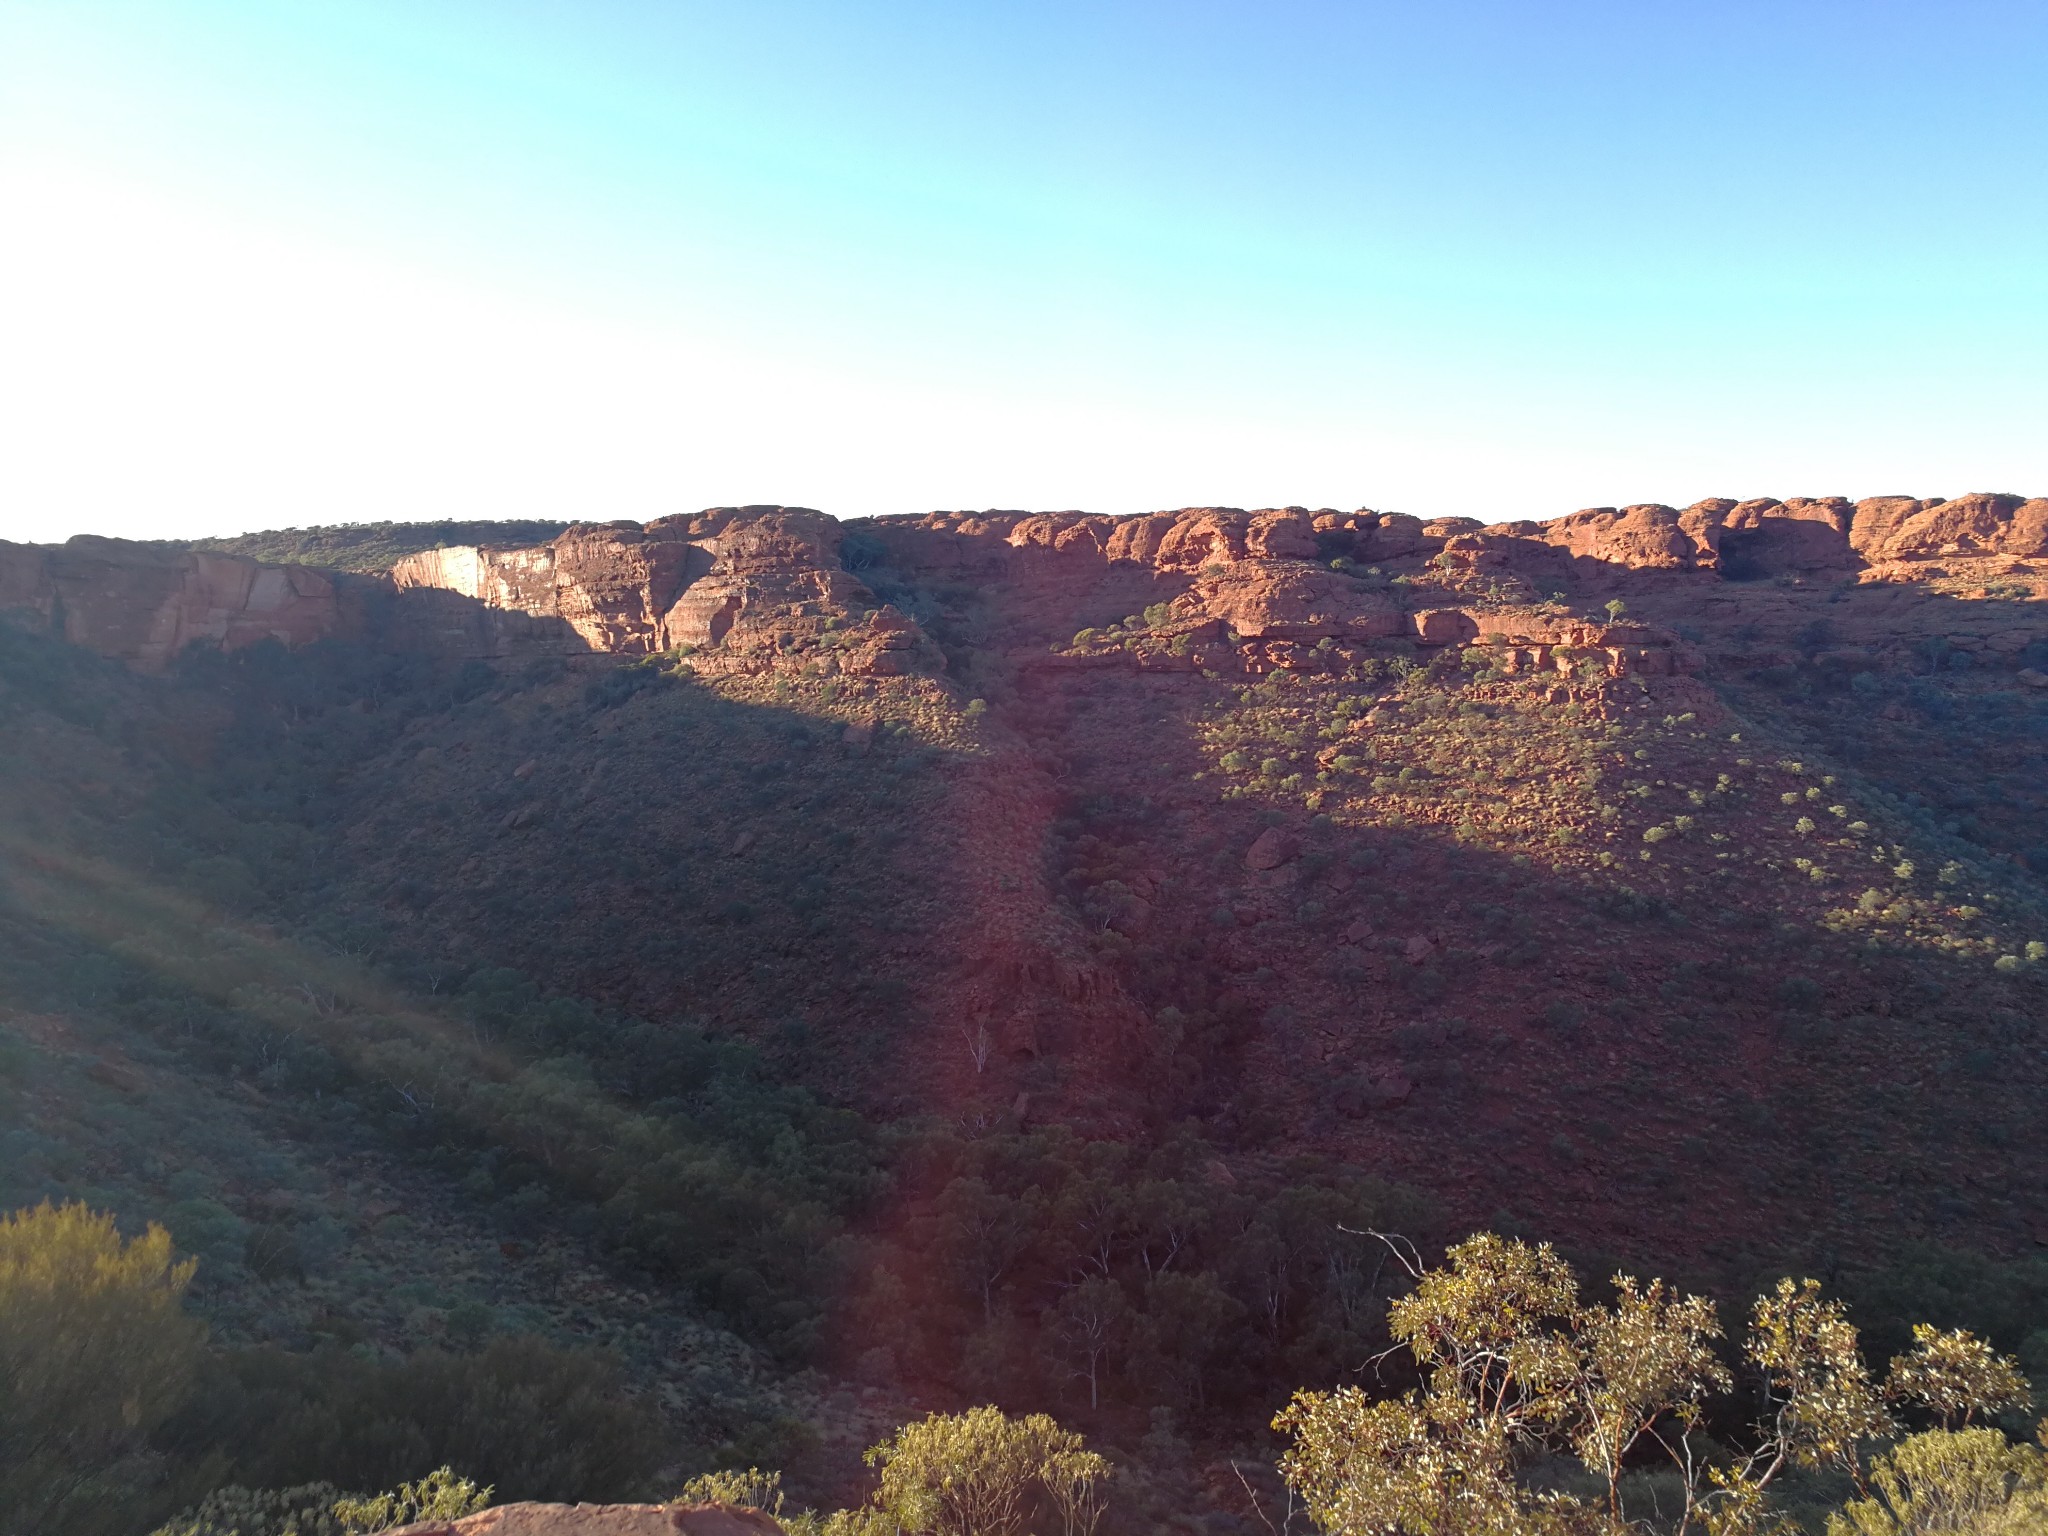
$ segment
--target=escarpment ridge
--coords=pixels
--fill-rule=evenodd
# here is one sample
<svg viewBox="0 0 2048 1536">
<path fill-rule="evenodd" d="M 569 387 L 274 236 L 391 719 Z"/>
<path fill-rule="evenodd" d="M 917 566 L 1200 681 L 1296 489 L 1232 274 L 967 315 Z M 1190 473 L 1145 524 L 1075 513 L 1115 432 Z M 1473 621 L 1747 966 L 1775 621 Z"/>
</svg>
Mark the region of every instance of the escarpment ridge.
<svg viewBox="0 0 2048 1536">
<path fill-rule="evenodd" d="M 273 1317 L 267 1338 L 319 1341 L 356 1316 L 381 1352 L 472 1347 L 516 1317 L 618 1348 L 708 1444 L 726 1443 L 735 1393 L 769 1419 L 787 1403 L 692 1318 L 860 1385 L 826 1402 L 818 1458 L 849 1473 L 896 1401 L 1097 1404 L 1138 1433 L 1162 1400 L 1205 1436 L 1256 1432 L 1290 1388 L 1374 1355 L 1381 1308 L 1357 1233 L 1529 1232 L 1726 1294 L 1760 1274 L 1840 1274 L 1883 1297 L 1895 1270 L 2026 1289 L 1980 1326 L 2010 1349 L 2036 1334 L 2048 1226 L 2048 567 L 2039 500 L 1980 497 L 1601 507 L 1543 524 L 1426 520 L 1378 510 L 1192 508 L 1134 517 L 965 511 L 846 521 L 783 505 L 445 539 L 430 524 L 282 532 L 209 551 L 93 540 L 0 551 L 0 1102 L 29 1117 L 10 1178 L 124 1180 L 129 1209 L 206 1241 L 224 1315 Z M 1081 1356 L 1088 1296 L 1114 1310 L 1116 1356 Z M 353 561 L 355 572 L 265 565 L 257 549 Z M 584 1493 L 505 1477 L 508 1498 Z"/>
<path fill-rule="evenodd" d="M 1191 508 L 1124 518 L 1080 513 L 948 512 L 841 522 L 809 508 L 736 506 L 648 522 L 577 523 L 546 544 L 429 549 L 372 574 L 272 565 L 230 554 L 83 536 L 56 547 L 0 543 L 0 616 L 153 671 L 194 643 L 233 649 L 272 639 L 290 646 L 334 636 L 465 658 L 535 653 L 692 654 L 699 670 L 769 670 L 799 658 L 854 677 L 938 671 L 944 663 L 896 588 L 974 585 L 998 603 L 1009 642 L 1034 645 L 1165 602 L 1173 612 L 1156 627 L 1187 639 L 1178 664 L 1198 666 L 1200 646 L 1227 642 L 1253 670 L 1305 665 L 1299 649 L 1409 635 L 1423 644 L 1492 643 L 1631 651 L 1613 666 L 1685 667 L 1667 632 L 1607 635 L 1527 612 L 1549 600 L 1641 592 L 1666 622 L 1738 600 L 1746 629 L 1772 637 L 1788 592 L 2026 578 L 2048 570 L 2048 499 L 1981 493 L 1954 498 L 1707 499 L 1683 509 L 1656 504 L 1589 509 L 1547 522 L 1420 518 L 1375 510 Z M 1884 622 L 1911 634 L 1916 623 L 1894 602 Z M 1408 580 L 1394 593 L 1376 579 Z"/>
</svg>

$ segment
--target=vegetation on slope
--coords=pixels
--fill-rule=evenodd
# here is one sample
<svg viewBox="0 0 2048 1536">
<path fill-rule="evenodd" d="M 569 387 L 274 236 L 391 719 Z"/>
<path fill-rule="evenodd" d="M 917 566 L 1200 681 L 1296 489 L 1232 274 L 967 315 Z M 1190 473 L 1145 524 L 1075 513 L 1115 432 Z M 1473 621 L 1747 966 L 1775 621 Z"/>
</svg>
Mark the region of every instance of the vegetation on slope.
<svg viewBox="0 0 2048 1536">
<path fill-rule="evenodd" d="M 1920 1324 L 1881 1378 L 1869 1371 L 1847 1310 L 1814 1280 L 1781 1279 L 1754 1303 L 1738 1353 L 1710 1299 L 1618 1273 L 1604 1298 L 1584 1296 L 1577 1274 L 1552 1248 L 1481 1233 L 1452 1247 L 1436 1269 L 1404 1238 L 1354 1231 L 1380 1247 L 1404 1282 L 1385 1313 L 1394 1347 L 1378 1358 L 1377 1386 L 1297 1391 L 1273 1423 L 1289 1440 L 1277 1470 L 1314 1527 L 1330 1536 L 1408 1532 L 1580 1536 L 1756 1536 L 1826 1523 L 1829 1536 L 2008 1536 L 2048 1516 L 2048 1460 L 2007 1438 L 2034 1405 L 2018 1365 L 1970 1333 Z M 0 1219 L 0 1354 L 11 1387 L 0 1403 L 0 1531 L 73 1532 L 130 1530 L 166 1480 L 192 1486 L 229 1463 L 260 1473 L 293 1465 L 249 1461 L 254 1419 L 199 1465 L 165 1427 L 188 1409 L 202 1328 L 178 1306 L 195 1265 L 175 1263 L 161 1227 L 126 1242 L 108 1217 L 47 1205 Z M 1110 1514 L 1135 1529 L 1164 1523 L 1143 1468 L 1128 1477 L 1045 1414 L 1014 1418 L 989 1406 L 908 1422 L 864 1457 L 876 1473 L 866 1499 L 827 1517 L 788 1507 L 780 1473 L 722 1472 L 691 1478 L 681 1496 L 765 1510 L 803 1536 L 1012 1536 L 1093 1533 Z M 319 1387 L 327 1418 L 305 1420 L 300 1451 L 347 1478 L 378 1434 L 405 1429 L 400 1453 L 503 1468 L 519 1491 L 615 1481 L 632 1470 L 642 1424 L 591 1368 L 558 1354 L 510 1372 L 498 1350 L 467 1364 L 435 1355 L 387 1368 L 344 1357 L 326 1363 L 356 1387 Z M 379 1497 L 338 1497 L 334 1481 L 218 1486 L 159 1536 L 283 1536 L 296 1529 L 366 1536 L 412 1517 L 459 1518 L 499 1492 L 442 1466 Z M 296 1405 L 272 1377 L 266 1410 L 290 1417 Z M 380 1402 L 360 1389 L 376 1376 L 405 1396 Z M 1233 1463 L 1256 1514 L 1253 1481 Z"/>
<path fill-rule="evenodd" d="M 524 547 L 550 541 L 570 526 L 566 522 L 533 519 L 449 520 L 433 522 L 368 522 L 273 530 L 182 541 L 180 547 L 236 555 L 273 564 L 292 564 L 364 572 L 384 571 L 406 556 L 431 549 L 477 545 Z"/>
<path fill-rule="evenodd" d="M 1934 816 L 1904 789 L 1939 753 L 1894 764 L 1833 715 L 1871 691 L 1799 675 L 1710 690 L 1507 675 L 1483 647 L 1430 655 L 1401 640 L 1327 671 L 1232 679 L 1109 668 L 1032 671 L 995 652 L 987 598 L 906 590 L 993 709 L 925 680 L 689 676 L 681 657 L 593 669 L 437 664 L 340 646 L 195 657 L 161 683 L 1 630 L 0 1198 L 78 1197 L 167 1224 L 202 1264 L 192 1297 L 215 1328 L 215 1356 L 166 1453 L 264 1487 L 339 1474 L 305 1449 L 326 1442 L 354 1487 L 386 1486 L 450 1458 L 440 1430 L 400 1408 L 557 1379 L 664 1415 L 672 1468 L 796 1440 L 778 1416 L 821 1395 L 759 1372 L 822 1365 L 851 1383 L 798 1476 L 838 1476 L 892 1393 L 1057 1412 L 1192 1486 L 1201 1459 L 1239 1450 L 1286 1390 L 1329 1390 L 1382 1346 L 1392 1277 L 1352 1227 L 1398 1225 L 1430 1242 L 1477 1225 L 1569 1231 L 1578 1254 L 1620 1253 L 1733 1287 L 1797 1264 L 1828 1276 L 1892 1350 L 1917 1318 L 1972 1328 L 2040 1369 L 2048 1275 L 2026 1247 L 2042 1218 L 2040 890 L 2021 853 L 2033 701 L 1949 668 L 1882 683 L 1881 709 L 1943 699 L 2018 752 L 1995 816 Z M 1061 999 L 1036 1030 L 959 1006 L 962 963 L 984 957 Z M 590 1442 L 544 1485 L 595 1493 L 632 1484 Z M 1175 655 L 1144 616 L 1117 628 L 1123 656 Z M 317 1428 L 334 1418 L 403 1425 L 346 1445 Z M 523 1354 L 530 1334 L 619 1361 Z M 540 1466 L 536 1440 L 508 1433 L 503 1462 Z M 1957 732 L 1948 777 L 1979 772 Z"/>
</svg>

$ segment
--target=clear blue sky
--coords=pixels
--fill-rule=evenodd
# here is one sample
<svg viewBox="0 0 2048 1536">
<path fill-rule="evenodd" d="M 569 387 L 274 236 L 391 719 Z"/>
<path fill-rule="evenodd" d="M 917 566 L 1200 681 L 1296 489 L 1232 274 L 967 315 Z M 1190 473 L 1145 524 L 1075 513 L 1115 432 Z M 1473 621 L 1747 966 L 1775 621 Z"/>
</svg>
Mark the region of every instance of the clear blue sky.
<svg viewBox="0 0 2048 1536">
<path fill-rule="evenodd" d="M 1365 505 L 1500 518 L 1712 495 L 2048 490 L 2048 10 L 2026 3 L 1338 3 L 972 4 L 470 0 L 0 0 L 0 537 L 50 538 L 87 530 L 170 536 L 345 519 L 512 515 L 635 519 L 729 501 L 799 501 L 847 516 L 967 505 L 1121 511 L 1200 503 Z"/>
</svg>

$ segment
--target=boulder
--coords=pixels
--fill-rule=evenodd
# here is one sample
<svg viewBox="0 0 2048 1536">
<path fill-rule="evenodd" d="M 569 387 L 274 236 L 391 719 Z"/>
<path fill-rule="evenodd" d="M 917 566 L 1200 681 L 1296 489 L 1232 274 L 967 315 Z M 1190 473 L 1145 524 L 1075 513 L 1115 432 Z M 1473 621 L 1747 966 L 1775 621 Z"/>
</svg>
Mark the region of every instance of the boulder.
<svg viewBox="0 0 2048 1536">
<path fill-rule="evenodd" d="M 1241 639 L 1298 642 L 1332 638 L 1374 638 L 1394 635 L 1400 627 L 1398 611 L 1388 597 L 1334 573 L 1302 563 L 1245 563 L 1196 585 L 1202 619 L 1218 620 Z"/>
<path fill-rule="evenodd" d="M 1368 1108 L 1375 1109 L 1393 1108 L 1405 1103 L 1412 1095 L 1416 1084 L 1404 1070 L 1392 1069 L 1369 1080 L 1365 1090 L 1365 1100 Z"/>
<path fill-rule="evenodd" d="M 1396 1108 L 1412 1097 L 1415 1085 L 1406 1072 L 1393 1067 L 1370 1077 L 1349 1077 L 1336 1083 L 1332 1097 L 1333 1105 L 1339 1112 L 1352 1116 Z"/>
<path fill-rule="evenodd" d="M 1477 635 L 1478 629 L 1473 619 L 1460 608 L 1423 609 L 1412 616 L 1415 635 L 1422 643 L 1430 645 L 1445 645 L 1459 643 Z"/>
<path fill-rule="evenodd" d="M 1299 840 L 1277 827 L 1269 827 L 1260 833 L 1247 850 L 1244 861 L 1247 868 L 1256 871 L 1268 871 L 1281 867 L 1299 856 L 1302 848 Z"/>
</svg>

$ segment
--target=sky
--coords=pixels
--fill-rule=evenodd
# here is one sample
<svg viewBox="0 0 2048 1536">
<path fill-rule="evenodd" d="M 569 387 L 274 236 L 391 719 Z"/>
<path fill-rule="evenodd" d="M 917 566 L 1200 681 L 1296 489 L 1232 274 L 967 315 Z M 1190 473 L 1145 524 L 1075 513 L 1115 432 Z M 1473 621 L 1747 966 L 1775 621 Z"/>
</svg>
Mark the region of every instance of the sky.
<svg viewBox="0 0 2048 1536">
<path fill-rule="evenodd" d="M 1712 495 L 2048 493 L 2048 8 L 2033 0 L 1647 0 L 908 3 L 813 0 L 0 0 L 0 538 L 181 537 L 333 522 L 498 517 L 637 520 L 714 505 L 779 501 L 852 516 L 990 507 L 1134 512 L 1187 505 L 1366 507 L 1497 520 Z"/>
</svg>

